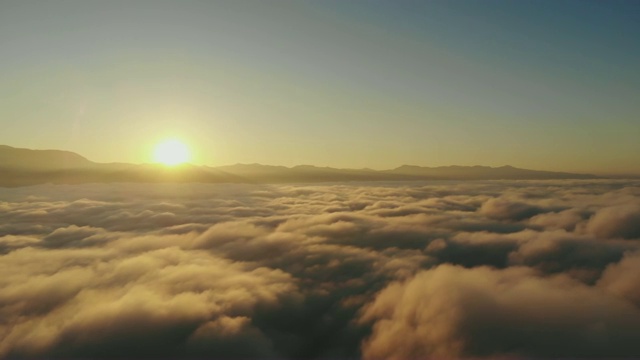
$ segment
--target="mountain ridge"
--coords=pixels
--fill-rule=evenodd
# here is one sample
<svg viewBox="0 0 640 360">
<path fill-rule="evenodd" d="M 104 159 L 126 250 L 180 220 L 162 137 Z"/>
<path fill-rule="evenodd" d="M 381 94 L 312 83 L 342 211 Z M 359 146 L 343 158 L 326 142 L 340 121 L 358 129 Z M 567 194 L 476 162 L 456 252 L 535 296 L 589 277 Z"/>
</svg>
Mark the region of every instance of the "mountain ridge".
<svg viewBox="0 0 640 360">
<path fill-rule="evenodd" d="M 20 186 L 47 183 L 59 183 L 72 184 L 94 182 L 191 182 L 214 183 L 275 183 L 361 181 L 407 181 L 430 180 L 532 180 L 555 179 L 595 179 L 600 177 L 590 174 L 533 170 L 519 168 L 508 165 L 494 167 L 478 165 L 474 166 L 462 166 L 458 165 L 431 167 L 405 164 L 390 170 L 354 169 L 346 169 L 308 165 L 299 165 L 291 167 L 259 164 L 237 164 L 213 167 L 185 164 L 172 167 L 156 164 L 100 163 L 94 162 L 74 152 L 58 150 L 37 150 L 16 148 L 0 144 L 0 186 Z"/>
</svg>

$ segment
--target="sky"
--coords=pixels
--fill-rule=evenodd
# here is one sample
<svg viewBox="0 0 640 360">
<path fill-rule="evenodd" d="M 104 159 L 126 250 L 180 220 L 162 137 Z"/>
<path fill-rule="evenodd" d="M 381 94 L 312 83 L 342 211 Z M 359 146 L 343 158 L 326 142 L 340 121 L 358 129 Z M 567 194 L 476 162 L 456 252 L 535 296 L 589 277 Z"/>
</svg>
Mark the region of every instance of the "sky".
<svg viewBox="0 0 640 360">
<path fill-rule="evenodd" d="M 26 148 L 71 150 L 97 162 L 152 162 L 153 146 L 165 138 L 178 138 L 190 147 L 194 163 L 213 166 L 240 163 L 256 163 L 291 166 L 302 164 L 337 167 L 386 169 L 408 164 L 428 166 L 461 165 L 515 166 L 536 169 L 605 173 L 640 173 L 640 2 L 615 0 L 479 1 L 338 1 L 174 1 L 0 0 L 0 144 Z"/>
</svg>

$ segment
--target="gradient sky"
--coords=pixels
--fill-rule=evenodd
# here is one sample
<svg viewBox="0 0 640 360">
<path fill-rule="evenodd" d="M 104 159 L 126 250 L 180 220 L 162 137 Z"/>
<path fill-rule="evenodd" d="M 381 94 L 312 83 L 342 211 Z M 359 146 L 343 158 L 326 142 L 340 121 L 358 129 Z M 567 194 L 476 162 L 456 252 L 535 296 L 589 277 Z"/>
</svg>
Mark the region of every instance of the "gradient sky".
<svg viewBox="0 0 640 360">
<path fill-rule="evenodd" d="M 449 165 L 510 165 L 529 168 L 572 171 L 640 173 L 640 1 L 487 0 L 397 1 L 312 1 L 240 0 L 220 1 L 108 0 L 0 0 L 0 144 L 39 149 L 53 148 L 73 151 L 99 162 L 150 162 L 154 144 L 167 137 L 178 137 L 191 147 L 196 164 L 217 165 L 254 162 L 279 165 L 313 164 L 318 166 L 391 168 L 404 164 L 432 166 Z"/>
</svg>

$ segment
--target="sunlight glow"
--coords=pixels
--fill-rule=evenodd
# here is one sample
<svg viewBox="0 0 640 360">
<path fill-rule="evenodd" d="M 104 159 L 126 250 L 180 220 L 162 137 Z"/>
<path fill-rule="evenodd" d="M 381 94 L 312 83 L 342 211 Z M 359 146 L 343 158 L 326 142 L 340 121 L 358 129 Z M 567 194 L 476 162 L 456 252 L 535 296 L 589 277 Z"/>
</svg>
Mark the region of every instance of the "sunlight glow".
<svg viewBox="0 0 640 360">
<path fill-rule="evenodd" d="M 190 158 L 189 148 L 179 140 L 171 139 L 162 142 L 158 144 L 155 148 L 153 157 L 155 162 L 161 163 L 170 166 L 176 165 L 187 162 Z"/>
</svg>

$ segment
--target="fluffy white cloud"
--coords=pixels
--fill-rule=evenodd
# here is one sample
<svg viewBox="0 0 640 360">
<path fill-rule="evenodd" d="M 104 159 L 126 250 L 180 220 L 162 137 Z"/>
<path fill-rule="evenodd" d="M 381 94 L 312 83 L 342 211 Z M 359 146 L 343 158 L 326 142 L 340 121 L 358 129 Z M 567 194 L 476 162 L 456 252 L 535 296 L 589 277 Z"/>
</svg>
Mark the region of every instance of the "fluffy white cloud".
<svg viewBox="0 0 640 360">
<path fill-rule="evenodd" d="M 640 241 L 637 231 L 640 190 L 638 181 L 566 181 L 383 183 L 316 185 L 127 184 L 47 185 L 0 190 L 0 357 L 113 357 L 117 356 L 210 357 L 333 357 L 512 356 L 640 355 L 632 329 L 639 327 L 640 294 L 636 279 Z"/>
<path fill-rule="evenodd" d="M 377 295 L 375 301 L 365 307 L 360 322 L 373 323 L 373 334 L 363 343 L 363 357 L 372 359 L 453 358 L 472 356 L 560 356 L 564 357 L 607 356 L 633 356 L 640 351 L 640 334 L 635 330 L 640 322 L 640 309 L 596 287 L 589 287 L 566 276 L 541 277 L 530 269 L 518 267 L 500 270 L 483 267 L 469 269 L 448 265 L 441 265 L 433 269 L 421 272 L 408 281 L 392 283 Z"/>
</svg>

